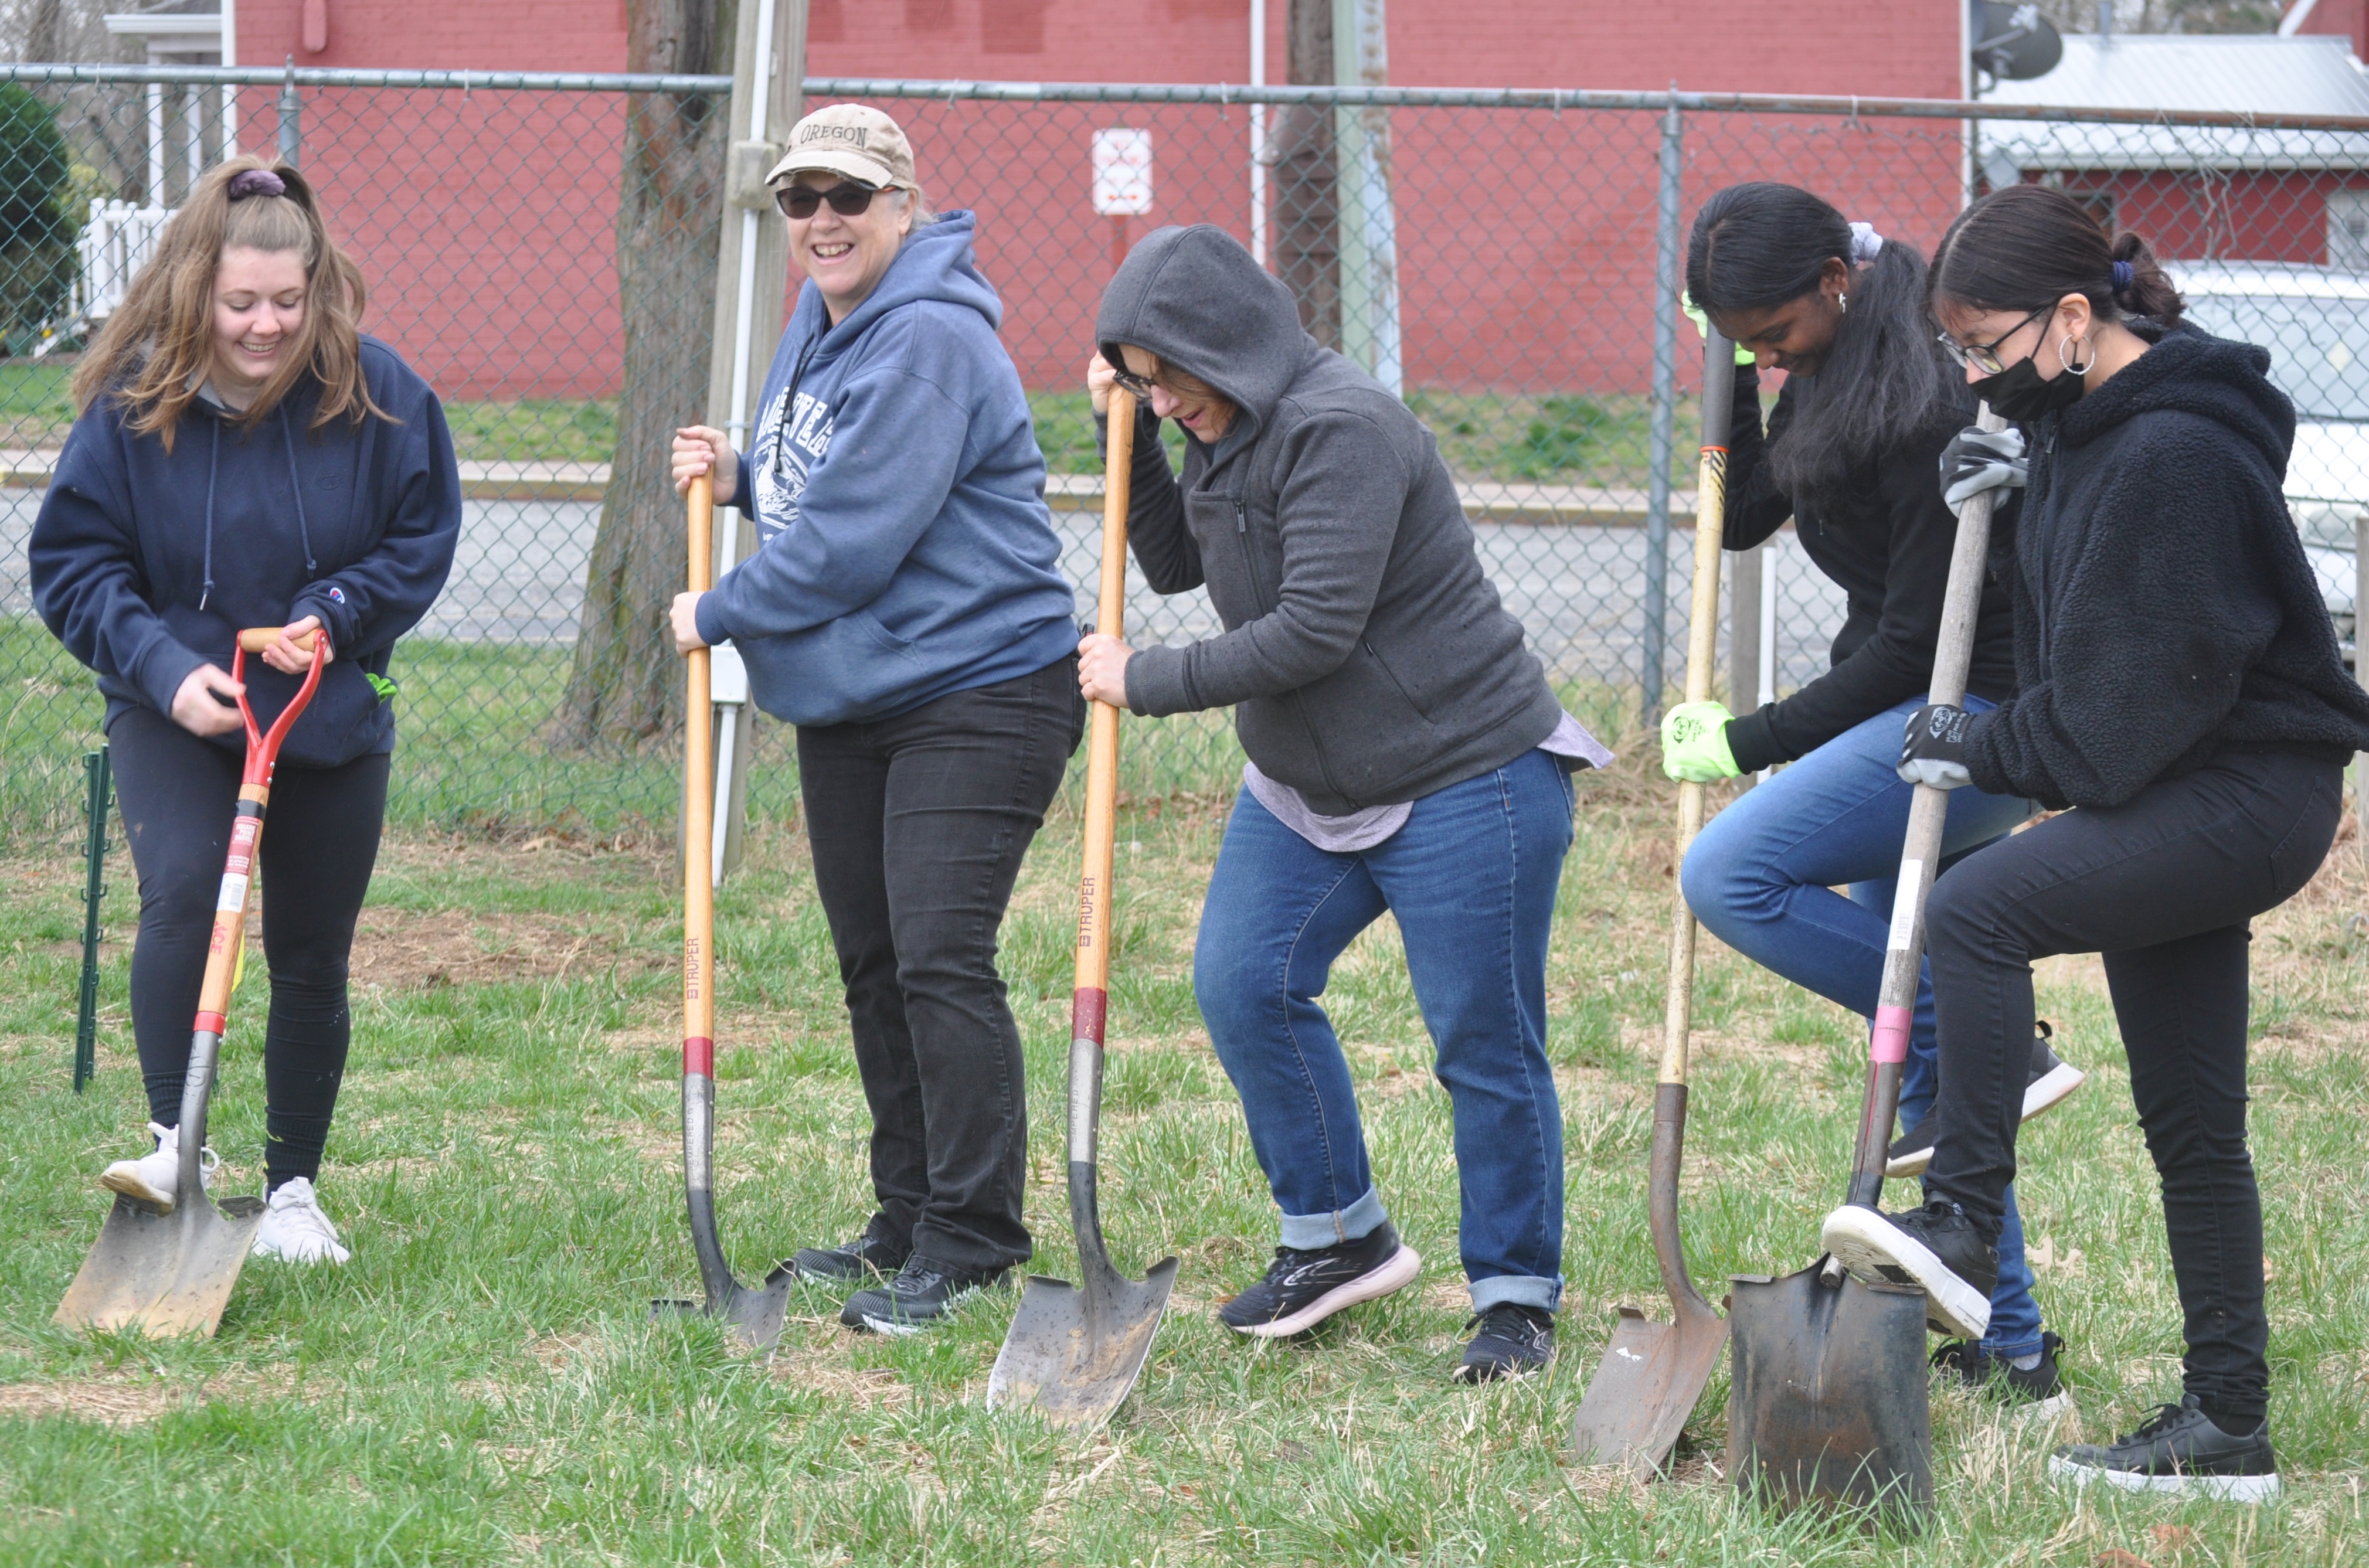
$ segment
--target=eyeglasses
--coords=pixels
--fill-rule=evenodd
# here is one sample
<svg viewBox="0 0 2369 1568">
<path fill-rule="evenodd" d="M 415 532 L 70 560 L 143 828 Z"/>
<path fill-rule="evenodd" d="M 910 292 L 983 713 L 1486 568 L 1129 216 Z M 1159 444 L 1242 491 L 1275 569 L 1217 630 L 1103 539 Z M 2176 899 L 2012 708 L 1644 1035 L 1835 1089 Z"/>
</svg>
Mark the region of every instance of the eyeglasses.
<svg viewBox="0 0 2369 1568">
<path fill-rule="evenodd" d="M 811 219 L 825 200 L 840 216 L 852 217 L 864 213 L 880 189 L 845 181 L 822 192 L 808 187 L 794 185 L 776 190 L 776 203 L 786 217 L 802 221 Z"/>
<path fill-rule="evenodd" d="M 2033 322 L 2052 313 L 2057 307 L 2053 303 L 2034 310 L 2007 332 L 1989 343 L 1975 345 L 1962 345 L 1947 332 L 1939 335 L 1937 340 L 1960 366 L 1978 371 L 1986 375 L 1999 374 L 2006 369 L 1997 351 L 2001 345 Z"/>
<path fill-rule="evenodd" d="M 1153 379 L 1142 377 L 1124 368 L 1116 365 L 1111 368 L 1114 382 L 1139 400 L 1148 400 L 1153 394 L 1156 384 Z"/>
</svg>

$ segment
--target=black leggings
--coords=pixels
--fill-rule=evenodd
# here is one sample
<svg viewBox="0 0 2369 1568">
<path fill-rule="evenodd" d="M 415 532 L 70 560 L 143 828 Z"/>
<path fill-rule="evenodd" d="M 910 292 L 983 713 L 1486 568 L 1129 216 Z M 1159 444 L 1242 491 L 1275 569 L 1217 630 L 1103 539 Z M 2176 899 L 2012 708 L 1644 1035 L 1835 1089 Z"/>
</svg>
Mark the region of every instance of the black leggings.
<svg viewBox="0 0 2369 1568">
<path fill-rule="evenodd" d="M 264 1057 L 268 1117 L 267 1189 L 318 1172 L 349 1049 L 348 961 L 381 835 L 391 758 L 378 753 L 331 769 L 278 768 L 262 837 L 263 947 L 271 984 Z M 108 733 L 124 830 L 138 874 L 142 914 L 132 965 L 132 1013 L 153 1121 L 168 1127 L 178 1123 L 189 1050 L 242 770 L 241 754 L 199 738 L 149 709 L 120 713 Z"/>
<path fill-rule="evenodd" d="M 2245 1131 L 2249 919 L 2295 894 L 2318 869 L 2332 841 L 2341 809 L 2340 765 L 2276 753 L 2226 754 L 2197 771 L 2150 785 L 2122 807 L 2072 810 L 1979 852 L 1936 882 L 1928 909 L 1928 937 L 1936 995 L 1940 1079 L 1935 1150 L 1926 1187 L 1960 1202 L 1981 1227 L 1996 1230 L 2016 1168 L 2015 1145 L 2034 1014 L 2031 960 L 2062 953 L 2101 953 L 2141 1125 L 2161 1184 L 2174 1274 L 2185 1318 L 2184 1385 L 2224 1429 L 2251 1432 L 2268 1410 L 2261 1209 Z"/>
</svg>

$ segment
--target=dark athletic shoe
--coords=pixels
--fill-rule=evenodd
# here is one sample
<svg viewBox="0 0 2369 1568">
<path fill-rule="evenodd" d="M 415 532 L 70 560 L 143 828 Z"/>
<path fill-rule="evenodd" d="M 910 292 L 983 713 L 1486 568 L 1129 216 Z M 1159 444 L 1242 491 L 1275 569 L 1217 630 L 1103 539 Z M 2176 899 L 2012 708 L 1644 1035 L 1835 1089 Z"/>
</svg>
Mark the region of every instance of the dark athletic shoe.
<svg viewBox="0 0 2369 1568">
<path fill-rule="evenodd" d="M 2098 1480 L 2123 1490 L 2173 1494 L 2249 1503 L 2266 1503 L 2280 1496 L 2281 1484 L 2266 1422 L 2251 1436 L 2237 1436 L 2217 1426 L 2199 1407 L 2196 1397 L 2189 1394 L 2180 1404 L 2161 1404 L 2137 1430 L 2110 1445 L 2075 1445 L 2058 1449 L 2049 1461 L 2050 1476 L 2081 1487 Z"/>
<path fill-rule="evenodd" d="M 1991 1298 L 1997 1277 L 1997 1250 L 1983 1241 L 1958 1204 L 1936 1196 L 1922 1207 L 1889 1215 L 1859 1205 L 1847 1205 L 1829 1213 L 1822 1227 L 1822 1246 L 1848 1267 L 1880 1279 L 1919 1286 L 1927 1292 L 1928 1325 L 1945 1334 L 1978 1341 L 1987 1329 Z"/>
<path fill-rule="evenodd" d="M 917 1253 L 909 1258 L 895 1277 L 879 1286 L 857 1292 L 844 1305 L 840 1318 L 843 1324 L 889 1335 L 911 1335 L 931 1327 L 949 1316 L 960 1302 L 982 1290 L 1002 1288 L 1010 1277 L 1009 1266 L 988 1269 L 964 1268 L 938 1262 Z"/>
<path fill-rule="evenodd" d="M 802 1278 L 837 1282 L 891 1278 L 903 1266 L 910 1253 L 910 1244 L 900 1245 L 878 1234 L 876 1228 L 868 1227 L 864 1232 L 839 1248 L 800 1248 L 789 1262 L 795 1275 Z"/>
<path fill-rule="evenodd" d="M 1993 1356 L 1975 1341 L 1955 1340 L 1946 1341 L 1929 1358 L 1932 1368 L 1975 1390 L 2008 1399 L 2036 1402 L 2054 1397 L 2062 1388 L 2057 1352 L 2064 1348 L 2064 1341 L 2054 1333 L 2043 1333 L 2038 1365 L 2027 1370 L 2016 1368 L 2008 1358 Z"/>
<path fill-rule="evenodd" d="M 1367 1236 L 1325 1249 L 1300 1250 L 1279 1246 L 1265 1276 L 1220 1307 L 1218 1315 L 1226 1325 L 1242 1333 L 1257 1337 L 1285 1337 L 1307 1331 L 1325 1318 L 1349 1306 L 1391 1294 L 1413 1280 L 1421 1267 L 1418 1254 L 1401 1242 L 1393 1226 L 1386 1220 Z"/>
<path fill-rule="evenodd" d="M 1458 1382 L 1477 1383 L 1524 1376 L 1541 1370 L 1551 1357 L 1554 1341 L 1553 1316 L 1547 1311 L 1529 1306 L 1504 1301 L 1475 1315 L 1466 1325 L 1479 1327 L 1453 1377 Z"/>
<path fill-rule="evenodd" d="M 2044 1020 L 2037 1024 L 2020 1121 L 2026 1124 L 2068 1097 L 2086 1079 L 2086 1073 L 2057 1058 L 2049 1045 L 2054 1031 Z M 1922 1174 L 1931 1161 L 1938 1123 L 1929 1112 L 1915 1129 L 1899 1137 L 1890 1145 L 1885 1173 L 1889 1179 Z"/>
</svg>

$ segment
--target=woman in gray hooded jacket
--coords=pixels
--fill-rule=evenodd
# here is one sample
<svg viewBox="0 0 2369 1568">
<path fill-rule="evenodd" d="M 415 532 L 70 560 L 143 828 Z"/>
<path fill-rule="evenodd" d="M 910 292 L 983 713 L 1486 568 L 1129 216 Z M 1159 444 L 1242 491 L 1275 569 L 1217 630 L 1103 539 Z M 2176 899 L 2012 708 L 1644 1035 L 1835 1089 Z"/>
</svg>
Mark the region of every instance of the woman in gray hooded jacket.
<svg viewBox="0 0 2369 1568">
<path fill-rule="evenodd" d="M 1290 292 L 1219 227 L 1159 230 L 1131 253 L 1103 298 L 1089 388 L 1104 418 L 1114 382 L 1140 396 L 1129 536 L 1150 586 L 1166 594 L 1206 586 L 1224 633 L 1184 647 L 1136 648 L 1100 634 L 1080 645 L 1084 694 L 1154 716 L 1231 704 L 1248 762 L 1207 900 L 1196 950 L 1196 993 L 1219 1058 L 1243 1100 L 1253 1146 L 1281 1211 L 1280 1244 L 1266 1274 L 1219 1310 L 1228 1326 L 1255 1337 L 1285 1336 L 1412 1282 L 1421 1264 L 1390 1222 L 1368 1161 L 1347 1062 L 1319 1001 L 1333 959 L 1386 910 L 1395 916 L 1453 1117 L 1462 1198 L 1461 1249 L 1478 1329 L 1457 1376 L 1471 1382 L 1535 1369 L 1548 1359 L 1560 1292 L 1562 1197 L 1559 1108 L 1545 1049 L 1545 956 L 1560 868 L 1572 837 L 1572 769 L 1610 759 L 1563 711 L 1477 559 L 1472 532 L 1431 435 L 1395 395 L 1303 331 Z M 1181 477 L 1156 436 L 1161 418 L 1174 418 L 1188 437 Z"/>
</svg>

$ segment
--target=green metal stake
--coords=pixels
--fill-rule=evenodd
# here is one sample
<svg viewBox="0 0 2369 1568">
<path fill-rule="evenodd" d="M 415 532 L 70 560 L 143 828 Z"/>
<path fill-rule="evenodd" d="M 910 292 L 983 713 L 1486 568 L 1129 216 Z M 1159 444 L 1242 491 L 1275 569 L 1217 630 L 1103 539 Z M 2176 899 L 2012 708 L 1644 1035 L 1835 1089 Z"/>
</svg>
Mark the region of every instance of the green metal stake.
<svg viewBox="0 0 2369 1568">
<path fill-rule="evenodd" d="M 74 1092 L 81 1094 L 95 1070 L 100 928 L 100 903 L 106 892 L 102 877 L 108 847 L 107 826 L 111 796 L 111 773 L 108 749 L 104 746 L 85 755 L 86 811 L 85 921 L 74 1071 Z"/>
</svg>

